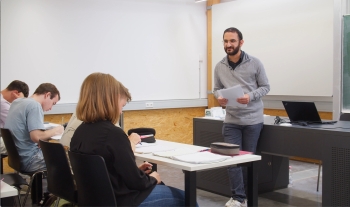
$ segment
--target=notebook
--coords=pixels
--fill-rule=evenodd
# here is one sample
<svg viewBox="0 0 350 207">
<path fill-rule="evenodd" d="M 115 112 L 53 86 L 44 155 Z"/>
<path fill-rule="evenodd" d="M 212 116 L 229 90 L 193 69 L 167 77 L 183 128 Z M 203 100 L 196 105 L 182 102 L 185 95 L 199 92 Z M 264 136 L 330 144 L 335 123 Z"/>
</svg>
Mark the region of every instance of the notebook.
<svg viewBox="0 0 350 207">
<path fill-rule="evenodd" d="M 323 121 L 321 120 L 318 112 L 314 102 L 304 102 L 286 101 L 282 101 L 284 107 L 287 113 L 291 123 L 306 122 L 307 124 L 314 123 L 325 124 L 329 124 L 336 123 L 336 121 Z"/>
</svg>

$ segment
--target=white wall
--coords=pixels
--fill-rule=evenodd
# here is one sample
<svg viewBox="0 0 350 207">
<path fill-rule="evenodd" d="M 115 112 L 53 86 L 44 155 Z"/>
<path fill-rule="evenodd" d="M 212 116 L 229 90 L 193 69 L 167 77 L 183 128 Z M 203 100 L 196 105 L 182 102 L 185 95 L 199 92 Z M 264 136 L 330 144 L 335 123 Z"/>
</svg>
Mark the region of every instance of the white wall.
<svg viewBox="0 0 350 207">
<path fill-rule="evenodd" d="M 124 84 L 131 92 L 134 101 L 129 105 L 130 109 L 145 109 L 145 102 L 154 102 L 154 108 L 193 106 L 206 106 L 206 49 L 206 25 L 205 4 L 197 4 L 189 0 L 73 0 L 66 1 L 57 0 L 1 0 L 1 88 L 5 88 L 12 80 L 17 79 L 24 81 L 29 85 L 31 94 L 39 84 L 45 82 L 50 82 L 56 85 L 61 92 L 62 100 L 53 108 L 54 113 L 72 112 L 78 99 L 80 86 L 85 77 L 92 72 L 99 72 L 110 73 Z"/>
<path fill-rule="evenodd" d="M 333 66 L 333 1 L 327 0 L 287 0 L 283 1 L 277 0 L 237 0 L 235 1 L 213 5 L 213 68 L 226 54 L 223 49 L 222 40 L 223 31 L 229 27 L 237 27 L 243 34 L 243 38 L 245 42 L 242 48 L 247 53 L 260 59 L 264 65 L 268 76 L 271 87 L 269 95 L 300 96 L 320 96 L 331 97 L 333 82 L 332 78 Z"/>
</svg>

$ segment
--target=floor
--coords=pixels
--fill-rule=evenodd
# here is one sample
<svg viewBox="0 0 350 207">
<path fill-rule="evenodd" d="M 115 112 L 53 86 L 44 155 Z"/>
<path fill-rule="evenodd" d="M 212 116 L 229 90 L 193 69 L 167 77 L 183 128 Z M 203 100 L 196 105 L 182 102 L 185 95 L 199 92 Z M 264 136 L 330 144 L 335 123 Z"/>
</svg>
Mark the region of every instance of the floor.
<svg viewBox="0 0 350 207">
<path fill-rule="evenodd" d="M 279 190 L 272 192 L 260 194 L 258 200 L 258 205 L 269 207 L 275 206 L 282 207 L 288 207 L 301 206 L 299 207 L 310 206 L 315 207 L 322 206 L 322 182 L 320 178 L 319 192 L 316 191 L 318 170 L 318 164 L 315 164 L 297 161 L 290 160 L 292 182 L 288 188 Z M 184 182 L 183 173 L 179 170 L 164 166 L 158 165 L 158 171 L 160 174 L 162 179 L 167 185 L 179 188 L 180 189 L 184 189 Z M 229 198 L 198 189 L 197 192 L 197 201 L 200 207 L 223 207 Z"/>
<path fill-rule="evenodd" d="M 318 166 L 317 164 L 303 162 L 290 160 L 291 172 L 291 178 L 292 182 L 288 188 L 262 194 L 259 195 L 258 202 L 259 206 L 263 206 L 270 207 L 274 206 L 283 207 L 291 207 L 298 206 L 302 207 L 306 206 L 310 206 L 314 207 L 321 206 L 322 198 L 322 182 L 320 178 L 319 192 L 316 191 L 317 182 Z M 182 171 L 174 168 L 158 165 L 158 171 L 162 179 L 166 184 L 180 189 L 184 189 L 184 177 Z M 229 198 L 198 189 L 197 192 L 197 201 L 200 207 L 223 207 Z M 26 204 L 27 207 L 31 206 L 30 197 Z"/>
</svg>

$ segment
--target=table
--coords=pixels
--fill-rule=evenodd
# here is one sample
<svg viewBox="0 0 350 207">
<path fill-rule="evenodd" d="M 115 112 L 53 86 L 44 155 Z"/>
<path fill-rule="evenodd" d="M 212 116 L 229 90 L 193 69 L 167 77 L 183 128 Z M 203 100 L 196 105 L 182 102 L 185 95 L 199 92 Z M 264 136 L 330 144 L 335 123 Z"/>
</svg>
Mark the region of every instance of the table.
<svg viewBox="0 0 350 207">
<path fill-rule="evenodd" d="M 266 161 L 267 165 L 260 166 L 259 171 L 265 173 L 258 176 L 260 181 L 263 180 L 267 182 L 261 185 L 259 181 L 259 188 L 262 186 L 271 191 L 288 186 L 288 156 L 294 156 L 322 160 L 322 206 L 350 206 L 350 121 L 339 121 L 332 125 L 317 125 L 301 126 L 297 125 L 287 126 L 274 125 L 274 116 L 266 116 L 264 119 L 264 126 L 257 147 L 257 153 L 261 153 L 262 157 L 261 163 L 265 163 L 264 157 L 270 157 L 272 161 Z M 201 118 L 194 118 L 194 143 L 205 146 L 203 141 L 222 141 L 221 131 L 223 120 L 217 120 Z"/>
<path fill-rule="evenodd" d="M 235 156 L 232 158 L 221 162 L 206 164 L 194 164 L 173 160 L 169 158 L 159 157 L 161 156 L 155 156 L 151 153 L 147 154 L 134 153 L 137 160 L 147 161 L 152 163 L 159 164 L 183 170 L 184 174 L 185 182 L 185 202 L 186 206 L 196 206 L 196 172 L 201 171 L 219 168 L 235 165 L 244 165 L 248 167 L 248 196 L 253 199 L 248 200 L 248 206 L 258 206 L 258 189 L 257 162 L 262 158 L 258 155 L 254 155 L 250 154 L 245 155 Z M 157 140 L 158 145 L 172 146 L 178 148 L 186 147 L 191 149 L 200 150 L 204 147 L 192 145 L 173 142 L 161 140 Z"/>
<path fill-rule="evenodd" d="M 11 186 L 6 183 L 2 181 L 1 182 L 1 198 L 16 196 L 18 195 L 18 193 L 17 189 L 12 186 Z"/>
</svg>

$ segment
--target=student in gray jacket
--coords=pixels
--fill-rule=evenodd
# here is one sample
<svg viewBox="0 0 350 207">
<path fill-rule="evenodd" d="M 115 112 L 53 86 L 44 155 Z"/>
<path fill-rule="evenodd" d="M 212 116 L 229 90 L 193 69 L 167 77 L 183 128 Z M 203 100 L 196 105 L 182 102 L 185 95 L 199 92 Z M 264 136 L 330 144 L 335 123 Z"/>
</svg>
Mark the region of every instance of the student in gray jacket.
<svg viewBox="0 0 350 207">
<path fill-rule="evenodd" d="M 244 42 L 242 33 L 236 28 L 231 27 L 224 31 L 223 38 L 224 49 L 227 54 L 215 67 L 214 80 L 214 94 L 221 106 L 226 106 L 226 114 L 222 132 L 225 142 L 240 145 L 240 150 L 249 151 L 255 153 L 257 144 L 263 124 L 263 104 L 261 97 L 267 94 L 270 90 L 270 86 L 265 71 L 264 67 L 258 59 L 245 53 L 241 48 Z M 243 206 L 247 206 L 247 200 L 245 192 L 246 180 L 246 168 L 236 167 L 229 167 L 228 172 L 231 186 L 232 196 L 226 204 L 227 207 Z M 237 99 L 237 103 L 246 104 L 246 107 L 234 107 L 226 105 L 228 100 L 218 95 L 217 90 L 233 87 L 240 84 L 243 90 L 244 96 Z"/>
</svg>

